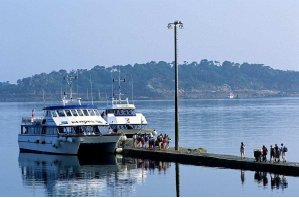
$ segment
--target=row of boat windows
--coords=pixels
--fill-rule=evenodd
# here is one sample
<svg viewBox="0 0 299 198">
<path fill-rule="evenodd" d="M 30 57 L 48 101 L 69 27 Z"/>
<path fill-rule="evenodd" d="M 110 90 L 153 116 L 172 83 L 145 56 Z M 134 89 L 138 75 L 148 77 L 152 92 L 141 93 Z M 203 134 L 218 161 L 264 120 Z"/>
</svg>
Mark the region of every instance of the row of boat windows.
<svg viewBox="0 0 299 198">
<path fill-rule="evenodd" d="M 136 115 L 135 110 L 131 109 L 108 109 L 107 111 L 106 109 L 106 114 L 111 113 L 112 113 L 117 116 L 127 115 L 134 116 Z"/>
<path fill-rule="evenodd" d="M 113 130 L 120 129 L 129 129 L 127 130 L 132 129 L 142 129 L 143 125 L 136 125 L 124 124 L 122 125 L 111 125 L 111 129 Z"/>
<path fill-rule="evenodd" d="M 46 116 L 58 117 L 62 117 L 81 116 L 98 116 L 101 114 L 95 109 L 72 109 L 70 110 L 58 110 L 48 111 L 46 112 Z"/>
<path fill-rule="evenodd" d="M 100 133 L 100 129 L 99 126 L 83 126 L 65 127 L 51 127 L 33 126 L 22 126 L 21 130 L 21 134 L 40 134 L 55 135 L 59 133 L 60 134 L 76 134 L 95 133 Z"/>
</svg>

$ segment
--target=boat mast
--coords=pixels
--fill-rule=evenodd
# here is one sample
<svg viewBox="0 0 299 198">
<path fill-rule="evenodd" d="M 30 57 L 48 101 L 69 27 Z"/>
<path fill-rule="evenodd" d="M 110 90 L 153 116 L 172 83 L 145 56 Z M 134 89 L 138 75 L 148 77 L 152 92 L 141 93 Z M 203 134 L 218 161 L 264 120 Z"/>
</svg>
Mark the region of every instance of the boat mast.
<svg viewBox="0 0 299 198">
<path fill-rule="evenodd" d="M 91 73 L 90 75 L 90 85 L 91 89 L 90 92 L 92 103 L 93 105 L 93 99 L 92 90 L 92 86 Z"/>
<path fill-rule="evenodd" d="M 100 89 L 98 89 L 98 100 L 100 101 L 101 100 L 101 96 Z"/>
<path fill-rule="evenodd" d="M 120 81 L 121 83 L 120 74 L 120 67 L 118 71 L 119 71 L 119 76 L 118 80 L 119 86 L 119 102 L 121 99 L 121 86 Z"/>
<path fill-rule="evenodd" d="M 68 87 L 69 85 L 70 93 L 70 99 L 72 102 L 73 98 L 73 93 L 72 88 L 74 79 L 75 80 L 77 80 L 77 76 L 66 75 L 64 78 L 64 80 L 66 80 Z M 65 100 L 65 98 L 63 99 L 64 100 Z M 65 93 L 64 95 L 66 95 Z M 67 101 L 65 101 L 63 101 L 65 102 Z"/>
<path fill-rule="evenodd" d="M 118 82 L 118 89 L 119 87 L 118 94 L 118 100 L 120 103 L 121 99 L 121 94 L 122 96 L 121 89 L 121 82 L 125 82 L 125 78 L 123 79 L 120 78 L 120 67 L 118 70 L 119 75 L 118 76 L 118 80 L 115 80 L 113 77 L 113 83 L 116 82 Z M 114 90 L 113 89 L 114 87 L 112 83 L 112 92 L 113 96 L 112 96 L 114 100 Z"/>
<path fill-rule="evenodd" d="M 132 101 L 134 105 L 134 99 L 133 96 L 134 98 L 133 91 L 133 87 L 134 83 L 133 82 L 133 77 L 132 80 Z M 131 77 L 132 77 L 132 76 L 131 75 Z"/>
</svg>

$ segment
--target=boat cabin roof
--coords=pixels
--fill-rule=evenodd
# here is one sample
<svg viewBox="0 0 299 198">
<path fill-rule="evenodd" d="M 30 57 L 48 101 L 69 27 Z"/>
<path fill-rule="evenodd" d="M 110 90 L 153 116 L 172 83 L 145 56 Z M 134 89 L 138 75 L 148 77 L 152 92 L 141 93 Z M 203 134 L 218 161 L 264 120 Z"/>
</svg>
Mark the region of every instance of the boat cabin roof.
<svg viewBox="0 0 299 198">
<path fill-rule="evenodd" d="M 56 106 L 48 106 L 43 109 L 44 110 L 55 110 L 70 109 L 97 109 L 97 106 L 95 105 L 58 105 Z"/>
</svg>

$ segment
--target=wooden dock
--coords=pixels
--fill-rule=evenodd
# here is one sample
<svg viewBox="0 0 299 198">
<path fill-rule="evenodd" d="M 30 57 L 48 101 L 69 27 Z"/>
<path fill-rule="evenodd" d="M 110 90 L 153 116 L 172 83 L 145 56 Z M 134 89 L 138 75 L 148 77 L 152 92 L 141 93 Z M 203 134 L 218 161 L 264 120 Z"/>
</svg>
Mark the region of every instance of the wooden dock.
<svg viewBox="0 0 299 198">
<path fill-rule="evenodd" d="M 177 162 L 183 164 L 187 164 L 204 166 L 215 167 L 221 167 L 235 169 L 251 170 L 256 171 L 271 172 L 285 175 L 294 176 L 299 176 L 299 163 L 295 162 L 256 162 L 254 158 L 248 158 L 242 159 L 238 156 L 218 154 L 208 153 L 199 153 L 192 149 L 180 148 L 180 150 L 176 151 L 172 148 L 165 150 L 150 150 L 142 148 L 137 148 L 125 147 L 122 152 L 124 156 L 127 156 L 140 158 L 144 158 L 163 161 Z"/>
</svg>

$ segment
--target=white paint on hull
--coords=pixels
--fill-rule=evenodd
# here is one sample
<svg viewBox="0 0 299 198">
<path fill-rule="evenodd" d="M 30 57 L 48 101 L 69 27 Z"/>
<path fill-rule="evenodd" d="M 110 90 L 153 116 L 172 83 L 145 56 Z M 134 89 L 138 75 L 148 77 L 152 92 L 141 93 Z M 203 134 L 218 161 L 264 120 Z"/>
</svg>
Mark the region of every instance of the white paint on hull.
<svg viewBox="0 0 299 198">
<path fill-rule="evenodd" d="M 97 145 L 97 146 L 102 149 L 97 152 L 105 152 L 114 152 L 115 150 L 116 144 L 120 136 L 111 135 L 95 136 L 63 137 L 53 136 L 25 135 L 19 134 L 18 139 L 19 146 L 20 150 L 25 150 L 45 153 L 68 154 L 77 155 L 80 147 L 80 146 L 85 147 Z"/>
</svg>

